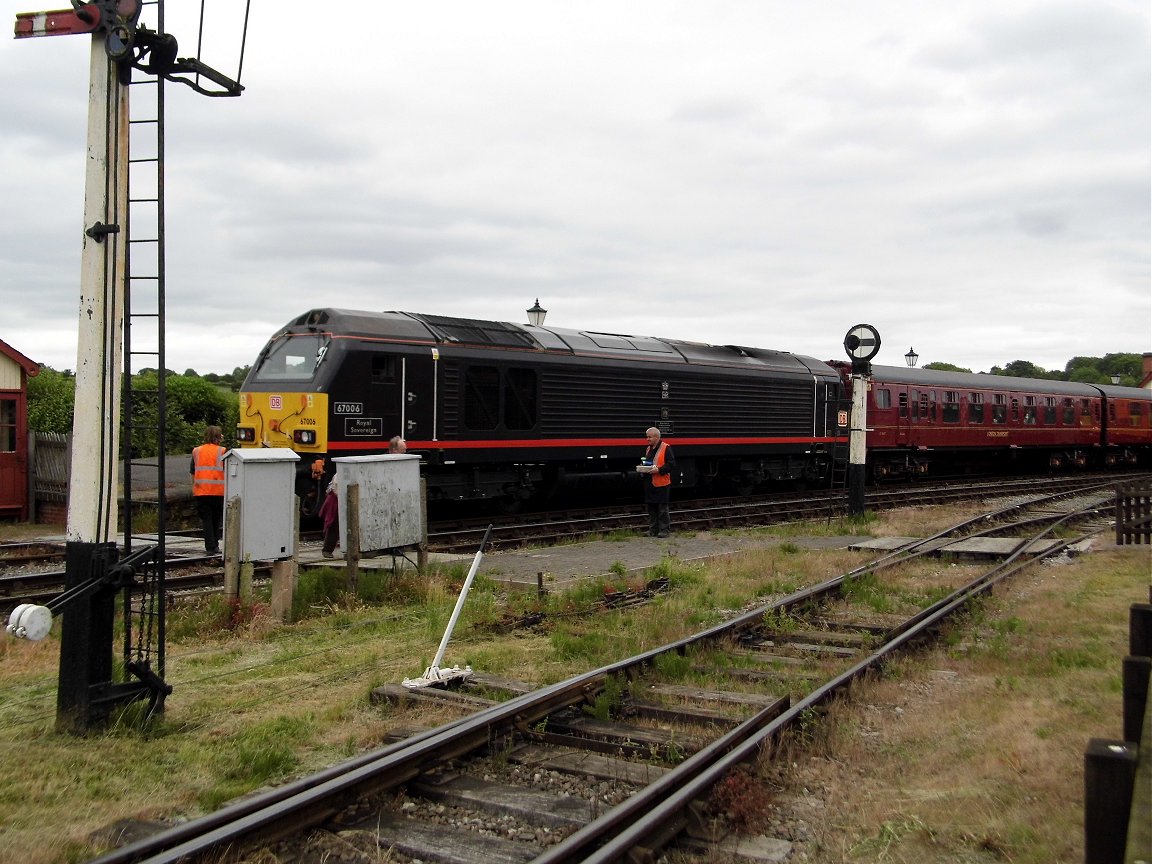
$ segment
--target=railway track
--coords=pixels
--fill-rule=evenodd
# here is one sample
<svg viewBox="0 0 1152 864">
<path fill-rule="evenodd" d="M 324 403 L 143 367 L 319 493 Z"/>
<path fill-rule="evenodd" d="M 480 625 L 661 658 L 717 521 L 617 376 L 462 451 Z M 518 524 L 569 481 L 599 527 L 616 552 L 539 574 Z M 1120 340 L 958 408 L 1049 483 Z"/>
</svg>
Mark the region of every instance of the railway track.
<svg viewBox="0 0 1152 864">
<path fill-rule="evenodd" d="M 250 854 L 254 860 L 310 860 L 375 861 L 390 851 L 423 861 L 566 862 L 646 861 L 671 843 L 691 849 L 731 837 L 730 826 L 708 804 L 713 788 L 730 781 L 745 763 L 767 755 L 795 725 L 813 723 L 829 699 L 900 652 L 911 650 L 995 585 L 1039 558 L 1059 553 L 1108 525 L 1113 489 L 1065 491 L 1017 503 L 908 544 L 848 572 L 757 607 L 674 642 L 543 687 L 476 676 L 461 692 L 384 686 L 373 693 L 376 700 L 452 702 L 465 716 L 240 802 L 106 854 L 92 864 L 123 864 L 231 860 Z M 879 616 L 860 600 L 859 586 L 927 555 L 945 554 L 955 544 L 994 536 L 1009 546 L 1002 560 L 944 596 L 924 595 L 915 604 L 905 591 L 902 609 Z M 550 785 L 539 778 L 576 777 Z"/>
<path fill-rule="evenodd" d="M 644 531 L 648 517 L 634 506 L 561 511 L 506 518 L 501 520 L 479 519 L 431 525 L 428 537 L 429 551 L 473 554 L 490 524 L 489 550 L 518 548 L 530 545 L 551 545 L 620 532 Z M 685 502 L 674 511 L 675 527 L 681 531 L 702 531 L 837 518 L 847 512 L 842 491 L 731 499 L 714 499 Z M 1131 474 L 1005 480 L 906 486 L 869 490 L 866 507 L 873 510 L 1024 495 L 1097 487 L 1133 478 Z M 63 591 L 66 573 L 51 564 L 63 564 L 64 545 L 35 541 L 23 543 L 0 544 L 0 615 L 5 616 L 22 603 L 44 604 Z M 217 557 L 169 549 L 165 585 L 173 594 L 223 588 L 224 576 Z M 258 562 L 255 573 L 258 578 L 266 574 L 270 566 Z M 318 545 L 316 537 L 302 537 L 302 543 Z M 192 536 L 190 532 L 179 532 L 179 536 Z"/>
<path fill-rule="evenodd" d="M 491 523 L 490 549 L 511 548 L 527 545 L 547 545 L 617 532 L 647 530 L 647 515 L 642 509 L 634 506 L 565 511 L 499 519 L 477 519 L 429 526 L 429 547 L 431 551 L 473 553 Z M 700 531 L 838 518 L 848 513 L 843 489 L 782 495 L 688 501 L 677 503 L 673 511 L 674 528 L 679 531 Z M 1116 483 L 1133 479 L 1130 474 L 984 480 L 869 488 L 865 504 L 870 510 L 984 500 L 1014 495 L 1033 495 Z"/>
</svg>

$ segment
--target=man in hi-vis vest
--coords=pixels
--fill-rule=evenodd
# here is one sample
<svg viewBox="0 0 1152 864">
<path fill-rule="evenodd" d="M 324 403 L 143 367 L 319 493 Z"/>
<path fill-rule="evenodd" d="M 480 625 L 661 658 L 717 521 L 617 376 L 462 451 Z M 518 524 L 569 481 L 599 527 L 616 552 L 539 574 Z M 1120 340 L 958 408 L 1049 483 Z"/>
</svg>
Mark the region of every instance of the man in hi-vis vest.
<svg viewBox="0 0 1152 864">
<path fill-rule="evenodd" d="M 224 507 L 225 477 L 222 459 L 227 449 L 222 446 L 223 434 L 219 426 L 208 426 L 205 430 L 202 444 L 193 450 L 190 467 L 193 483 L 193 493 L 197 511 L 202 523 L 205 551 L 209 554 L 220 554 L 219 545 L 222 529 Z"/>
<path fill-rule="evenodd" d="M 670 512 L 669 507 L 672 473 L 675 469 L 675 460 L 671 447 L 661 440 L 661 432 L 654 426 L 646 431 L 648 446 L 637 470 L 643 475 L 644 496 L 649 516 L 648 536 L 664 538 L 670 536 Z"/>
</svg>

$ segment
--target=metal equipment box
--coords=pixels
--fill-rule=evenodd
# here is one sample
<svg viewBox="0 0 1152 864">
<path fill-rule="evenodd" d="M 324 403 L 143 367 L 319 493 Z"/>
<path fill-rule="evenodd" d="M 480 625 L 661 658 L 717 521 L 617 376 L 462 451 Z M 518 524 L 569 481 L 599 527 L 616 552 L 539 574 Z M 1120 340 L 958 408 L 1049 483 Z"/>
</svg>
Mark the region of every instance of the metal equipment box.
<svg viewBox="0 0 1152 864">
<path fill-rule="evenodd" d="M 419 470 L 420 456 L 413 454 L 382 454 L 356 457 L 335 457 L 339 504 L 339 515 L 342 537 L 347 537 L 348 515 L 348 489 L 353 485 L 358 486 L 359 552 L 372 552 L 417 545 L 423 541 L 424 532 Z"/>
<path fill-rule="evenodd" d="M 295 464 L 300 458 L 289 448 L 264 448 L 260 449 L 232 449 L 224 455 L 225 474 L 225 533 L 229 522 L 228 511 L 237 499 L 240 509 L 238 555 L 240 560 L 270 560 L 287 558 L 293 555 L 298 509 L 294 488 Z M 229 547 L 229 539 L 226 532 L 223 543 Z"/>
</svg>

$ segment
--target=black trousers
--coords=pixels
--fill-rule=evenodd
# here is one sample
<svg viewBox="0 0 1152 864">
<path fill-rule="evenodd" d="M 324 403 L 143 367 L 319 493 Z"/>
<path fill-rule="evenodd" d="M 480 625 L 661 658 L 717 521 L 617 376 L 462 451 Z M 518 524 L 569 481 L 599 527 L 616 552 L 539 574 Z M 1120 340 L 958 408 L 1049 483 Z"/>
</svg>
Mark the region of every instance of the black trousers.
<svg viewBox="0 0 1152 864">
<path fill-rule="evenodd" d="M 196 508 L 201 521 L 204 538 L 204 548 L 207 553 L 214 554 L 220 551 L 219 545 L 222 535 L 222 527 L 224 508 L 224 495 L 202 495 L 195 497 Z"/>
<path fill-rule="evenodd" d="M 647 502 L 649 522 L 648 536 L 667 536 L 670 532 L 670 504 L 666 502 Z"/>
</svg>

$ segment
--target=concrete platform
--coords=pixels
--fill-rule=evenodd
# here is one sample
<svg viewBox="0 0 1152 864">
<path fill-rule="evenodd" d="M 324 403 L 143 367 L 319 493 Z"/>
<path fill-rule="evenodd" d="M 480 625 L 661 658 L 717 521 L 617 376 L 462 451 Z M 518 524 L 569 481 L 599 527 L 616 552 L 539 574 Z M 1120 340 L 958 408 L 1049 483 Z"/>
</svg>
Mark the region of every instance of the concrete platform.
<svg viewBox="0 0 1152 864">
<path fill-rule="evenodd" d="M 513 590 L 535 592 L 539 584 L 550 590 L 559 590 L 585 578 L 619 574 L 638 574 L 657 565 L 666 557 L 683 561 L 696 561 L 788 544 L 807 548 L 830 549 L 847 548 L 852 541 L 852 537 L 809 537 L 775 538 L 735 532 L 693 532 L 662 539 L 639 536 L 624 539 L 594 540 L 548 547 L 496 551 L 484 554 L 478 573 Z M 319 546 L 301 548 L 299 561 L 302 567 L 343 566 L 344 560 L 339 551 L 334 559 L 322 559 Z M 445 554 L 431 553 L 429 561 L 468 568 L 475 554 Z M 360 559 L 361 569 L 391 569 L 394 563 L 391 554 L 369 559 Z"/>
<path fill-rule="evenodd" d="M 975 558 L 1003 558 L 1015 552 L 1021 541 L 1011 538 L 993 538 L 980 537 L 963 539 L 955 541 L 933 541 L 925 546 L 931 554 Z M 853 543 L 849 548 L 862 551 L 893 551 L 915 541 L 918 538 L 900 537 L 870 539 Z M 1061 544 L 1059 540 L 1047 540 L 1032 541 L 1022 553 L 1030 557 L 1041 556 L 1048 554 Z"/>
</svg>

